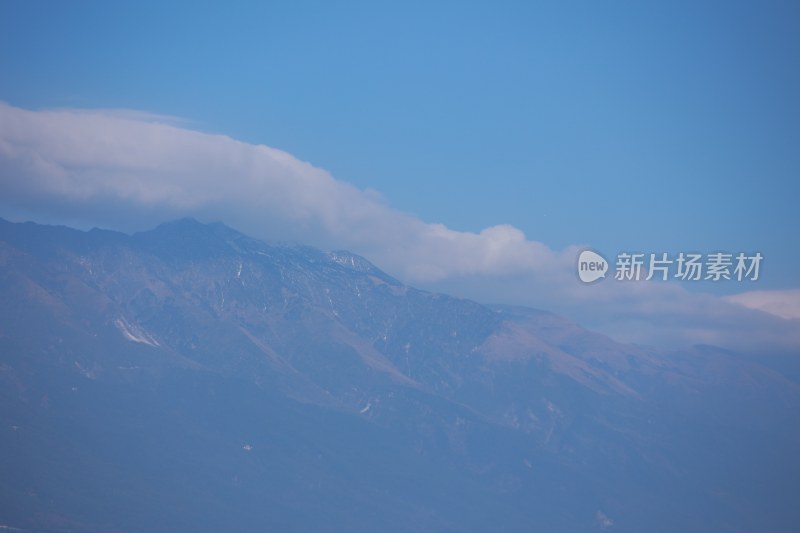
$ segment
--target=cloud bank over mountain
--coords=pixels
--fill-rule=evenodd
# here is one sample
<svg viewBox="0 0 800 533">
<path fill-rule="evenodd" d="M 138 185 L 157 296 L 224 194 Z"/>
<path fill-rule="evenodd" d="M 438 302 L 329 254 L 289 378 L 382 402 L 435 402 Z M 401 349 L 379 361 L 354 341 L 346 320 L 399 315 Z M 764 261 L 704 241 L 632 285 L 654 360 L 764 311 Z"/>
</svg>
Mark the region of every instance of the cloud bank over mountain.
<svg viewBox="0 0 800 533">
<path fill-rule="evenodd" d="M 126 110 L 24 110 L 0 102 L 0 208 L 33 216 L 45 214 L 78 223 L 131 231 L 145 229 L 163 221 L 183 216 L 222 221 L 252 235 L 265 239 L 296 240 L 329 249 L 346 248 L 363 255 L 407 283 L 443 289 L 487 302 L 522 304 L 553 310 L 628 340 L 661 343 L 709 343 L 749 350 L 797 351 L 800 347 L 799 319 L 785 310 L 800 308 L 798 291 L 779 291 L 769 297 L 781 305 L 759 305 L 756 295 L 726 298 L 693 293 L 678 285 L 646 282 L 581 284 L 574 274 L 578 245 L 557 251 L 527 237 L 520 229 L 503 223 L 475 232 L 456 231 L 442 224 L 429 223 L 394 208 L 373 191 L 359 189 L 286 152 L 263 145 L 245 143 L 226 136 L 201 132 L 174 118 Z"/>
</svg>

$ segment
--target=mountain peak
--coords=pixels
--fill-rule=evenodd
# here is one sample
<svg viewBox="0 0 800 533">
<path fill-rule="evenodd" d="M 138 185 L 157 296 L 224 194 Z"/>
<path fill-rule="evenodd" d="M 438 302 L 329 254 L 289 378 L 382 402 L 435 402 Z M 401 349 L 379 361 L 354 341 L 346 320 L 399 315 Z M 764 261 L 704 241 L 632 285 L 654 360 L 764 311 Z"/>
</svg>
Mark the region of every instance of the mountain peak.
<svg viewBox="0 0 800 533">
<path fill-rule="evenodd" d="M 222 230 L 226 230 L 230 232 L 236 231 L 219 221 L 207 223 L 200 222 L 195 217 L 184 217 L 175 220 L 162 223 L 155 228 L 141 233 L 153 233 L 166 234 L 178 232 L 212 232 Z"/>
<path fill-rule="evenodd" d="M 251 239 L 220 222 L 203 223 L 192 217 L 186 217 L 177 220 L 160 224 L 154 229 L 134 234 L 133 241 L 158 256 L 176 259 L 198 259 L 231 254 L 236 252 L 233 242 Z"/>
</svg>

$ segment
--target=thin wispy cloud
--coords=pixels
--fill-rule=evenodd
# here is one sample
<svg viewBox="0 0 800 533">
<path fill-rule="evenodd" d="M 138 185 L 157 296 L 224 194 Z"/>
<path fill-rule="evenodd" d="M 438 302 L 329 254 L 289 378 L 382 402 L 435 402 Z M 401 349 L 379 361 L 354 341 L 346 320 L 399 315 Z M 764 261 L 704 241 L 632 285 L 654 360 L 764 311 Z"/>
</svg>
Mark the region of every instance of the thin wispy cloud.
<svg viewBox="0 0 800 533">
<path fill-rule="evenodd" d="M 786 319 L 800 319 L 800 288 L 780 291 L 751 291 L 739 294 L 728 296 L 726 299 L 752 309 L 763 311 Z"/>
<path fill-rule="evenodd" d="M 693 293 L 673 284 L 603 282 L 589 287 L 578 282 L 574 272 L 577 246 L 558 251 L 528 238 L 518 228 L 501 224 L 476 232 L 457 231 L 440 224 L 431 224 L 388 205 L 377 193 L 359 189 L 286 152 L 268 146 L 245 143 L 226 136 L 195 131 L 176 118 L 122 110 L 27 110 L 0 103 L 0 196 L 5 207 L 23 207 L 30 213 L 54 211 L 89 224 L 129 230 L 143 229 L 168 219 L 189 215 L 208 220 L 219 220 L 259 238 L 302 241 L 327 248 L 346 248 L 362 254 L 405 282 L 443 288 L 488 302 L 516 303 L 556 310 L 622 336 L 641 341 L 666 339 L 754 348 L 769 343 L 770 349 L 793 350 L 800 348 L 800 335 L 795 323 L 765 306 L 754 305 L 755 296 L 728 299 Z M 796 306 L 800 295 L 788 291 L 779 296 Z"/>
</svg>

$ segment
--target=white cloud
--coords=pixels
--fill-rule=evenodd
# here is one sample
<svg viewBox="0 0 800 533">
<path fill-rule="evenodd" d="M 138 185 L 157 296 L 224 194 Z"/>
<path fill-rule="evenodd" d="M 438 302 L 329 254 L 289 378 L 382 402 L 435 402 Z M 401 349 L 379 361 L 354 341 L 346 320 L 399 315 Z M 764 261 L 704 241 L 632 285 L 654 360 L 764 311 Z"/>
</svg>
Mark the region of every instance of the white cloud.
<svg viewBox="0 0 800 533">
<path fill-rule="evenodd" d="M 367 251 L 391 265 L 398 274 L 412 281 L 434 281 L 456 275 L 507 275 L 545 266 L 553 253 L 541 244 L 527 240 L 521 230 L 505 225 L 490 227 L 479 233 L 457 232 L 439 224 L 428 224 L 386 205 L 373 193 L 362 191 L 285 152 L 262 145 L 247 144 L 225 136 L 197 132 L 160 121 L 158 116 L 116 111 L 108 113 L 66 110 L 28 111 L 0 104 L 0 163 L 3 173 L 0 189 L 7 200 L 35 205 L 55 201 L 79 211 L 95 206 L 118 205 L 141 222 L 142 212 L 174 217 L 195 213 L 230 221 L 232 217 L 250 233 L 274 237 L 289 234 L 298 239 Z"/>
<path fill-rule="evenodd" d="M 800 289 L 790 289 L 792 290 L 775 291 L 751 291 L 734 295 L 728 296 L 726 300 L 740 304 L 748 308 L 760 310 L 786 319 L 800 319 Z"/>
<path fill-rule="evenodd" d="M 788 308 L 779 303 L 760 305 L 756 293 L 729 300 L 690 292 L 679 286 L 657 283 L 619 283 L 608 280 L 589 286 L 579 283 L 573 271 L 579 247 L 556 251 L 526 237 L 518 228 L 499 224 L 476 233 L 455 231 L 441 224 L 430 224 L 387 205 L 374 191 L 362 191 L 283 151 L 189 129 L 178 119 L 123 110 L 56 110 L 30 111 L 0 103 L 0 203 L 6 208 L 22 207 L 30 213 L 55 213 L 87 223 L 126 230 L 145 229 L 167 219 L 190 215 L 207 220 L 221 220 L 251 235 L 267 239 L 296 240 L 329 248 L 346 248 L 362 254 L 404 281 L 445 289 L 488 302 L 517 303 L 551 309 L 629 340 L 708 342 L 728 346 L 794 350 L 800 349 L 800 339 L 778 310 Z"/>
</svg>

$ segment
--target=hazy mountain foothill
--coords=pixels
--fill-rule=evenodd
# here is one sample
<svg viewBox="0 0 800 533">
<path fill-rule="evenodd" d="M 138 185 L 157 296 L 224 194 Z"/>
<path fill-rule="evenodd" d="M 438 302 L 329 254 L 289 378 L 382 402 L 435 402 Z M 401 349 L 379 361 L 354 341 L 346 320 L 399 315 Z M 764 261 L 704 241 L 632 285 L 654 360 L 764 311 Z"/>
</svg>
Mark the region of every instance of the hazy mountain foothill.
<svg viewBox="0 0 800 533">
<path fill-rule="evenodd" d="M 788 532 L 800 529 L 800 385 L 797 361 L 771 354 L 745 355 L 709 346 L 669 350 L 620 343 L 541 309 L 492 306 L 408 287 L 354 253 L 256 241 L 224 225 L 185 219 L 133 234 L 0 221 L 0 530 L 35 532 L 318 531 L 449 532 Z"/>
</svg>

